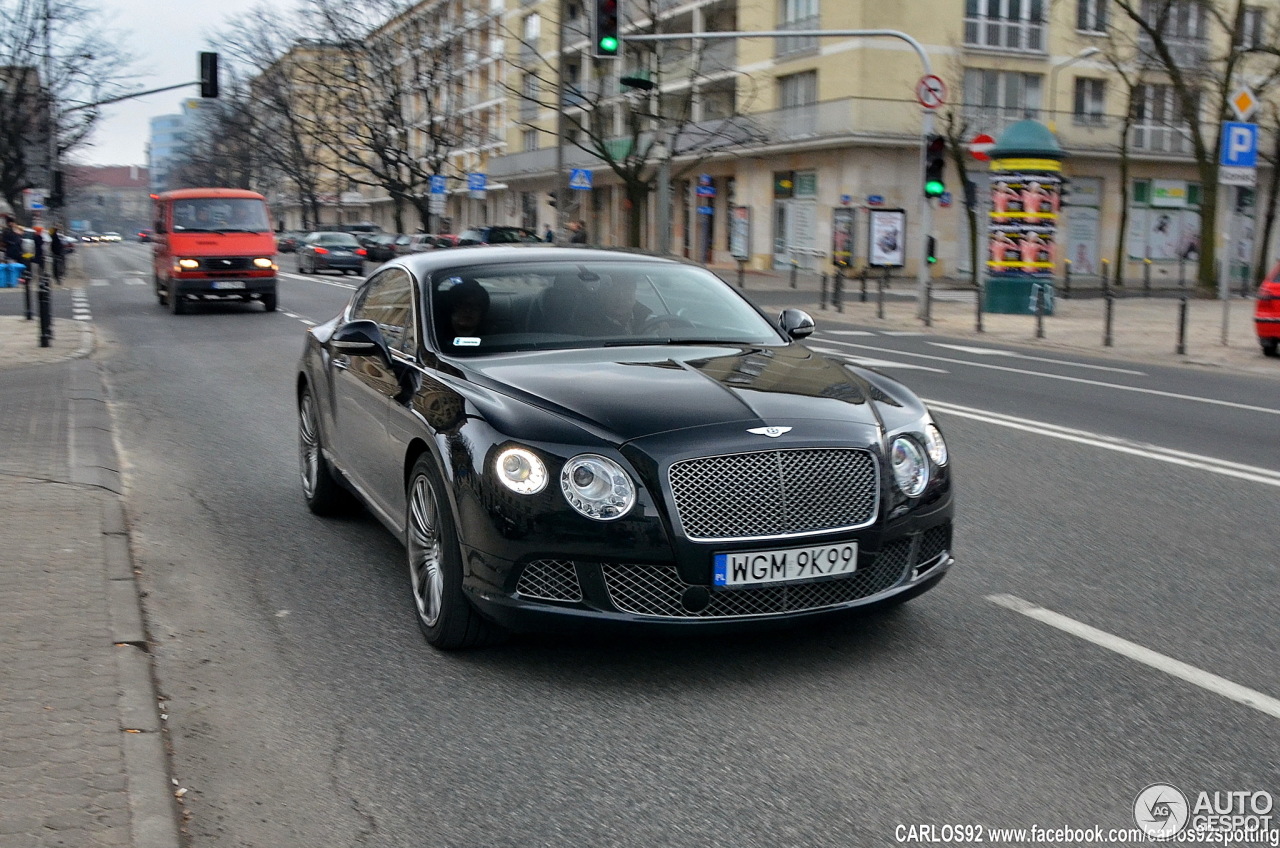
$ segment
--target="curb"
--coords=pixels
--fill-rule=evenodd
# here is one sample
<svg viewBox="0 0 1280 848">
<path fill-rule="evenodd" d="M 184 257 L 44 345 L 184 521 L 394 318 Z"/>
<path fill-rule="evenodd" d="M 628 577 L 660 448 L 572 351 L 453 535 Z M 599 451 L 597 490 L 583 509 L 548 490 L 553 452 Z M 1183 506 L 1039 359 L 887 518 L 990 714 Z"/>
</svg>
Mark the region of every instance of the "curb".
<svg viewBox="0 0 1280 848">
<path fill-rule="evenodd" d="M 112 643 L 115 647 L 118 725 L 126 775 L 132 844 L 136 848 L 179 848 L 179 813 L 172 788 L 173 783 L 140 592 L 132 562 L 127 517 L 124 510 L 123 485 L 100 367 L 86 357 L 93 347 L 93 331 L 82 323 L 81 345 L 71 366 L 70 415 L 69 429 L 71 482 L 95 486 L 108 492 L 102 503 L 102 547 Z"/>
</svg>

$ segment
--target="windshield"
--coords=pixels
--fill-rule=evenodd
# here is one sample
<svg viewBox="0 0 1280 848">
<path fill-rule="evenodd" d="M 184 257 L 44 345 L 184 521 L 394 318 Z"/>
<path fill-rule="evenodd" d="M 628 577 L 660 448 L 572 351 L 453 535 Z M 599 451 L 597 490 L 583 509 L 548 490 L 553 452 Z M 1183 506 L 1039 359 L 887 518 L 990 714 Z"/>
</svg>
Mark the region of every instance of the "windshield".
<svg viewBox="0 0 1280 848">
<path fill-rule="evenodd" d="M 717 277 L 704 270 L 683 265 L 651 262 L 593 261 L 479 265 L 438 272 L 431 284 L 432 323 L 441 350 L 464 355 L 543 349 L 703 343 L 780 344 L 786 341 L 760 313 Z"/>
<path fill-rule="evenodd" d="M 254 198 L 194 198 L 175 201 L 173 205 L 173 232 L 269 232 L 270 228 L 264 201 Z"/>
</svg>

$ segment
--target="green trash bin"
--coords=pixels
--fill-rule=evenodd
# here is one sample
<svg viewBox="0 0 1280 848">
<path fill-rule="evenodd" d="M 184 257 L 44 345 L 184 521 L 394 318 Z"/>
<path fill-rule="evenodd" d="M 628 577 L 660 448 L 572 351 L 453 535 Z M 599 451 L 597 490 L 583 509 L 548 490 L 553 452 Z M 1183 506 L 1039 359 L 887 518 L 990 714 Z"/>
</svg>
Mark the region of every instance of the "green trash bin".
<svg viewBox="0 0 1280 848">
<path fill-rule="evenodd" d="M 1034 315 L 1036 311 L 1036 301 L 1037 291 L 1043 291 L 1043 314 L 1052 316 L 1054 308 L 1054 288 L 1052 280 L 1045 278 L 1018 276 L 1000 276 L 986 279 L 984 290 L 984 312 L 998 314 L 1015 314 Z"/>
</svg>

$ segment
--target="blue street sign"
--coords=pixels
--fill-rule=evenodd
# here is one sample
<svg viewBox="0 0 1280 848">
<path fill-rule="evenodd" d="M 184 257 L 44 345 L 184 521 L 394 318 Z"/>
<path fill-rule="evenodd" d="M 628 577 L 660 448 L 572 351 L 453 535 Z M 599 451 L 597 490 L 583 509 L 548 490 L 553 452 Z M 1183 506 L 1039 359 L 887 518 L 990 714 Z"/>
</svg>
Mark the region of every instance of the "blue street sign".
<svg viewBox="0 0 1280 848">
<path fill-rule="evenodd" d="M 716 190 L 714 186 L 710 185 L 698 185 L 696 192 L 698 197 L 716 197 Z"/>
<path fill-rule="evenodd" d="M 484 173 L 468 173 L 468 189 L 473 192 L 482 192 L 486 190 L 487 180 L 487 175 Z"/>
<path fill-rule="evenodd" d="M 698 206 L 698 213 L 702 215 L 712 215 L 714 210 L 712 206 Z"/>
<path fill-rule="evenodd" d="M 1257 156 L 1258 124 L 1239 122 L 1223 122 L 1222 143 L 1220 154 L 1220 165 L 1228 167 L 1255 168 Z"/>
<path fill-rule="evenodd" d="M 840 203 L 845 206 L 851 205 L 852 201 L 852 196 L 848 194 L 842 194 L 840 197 Z"/>
<path fill-rule="evenodd" d="M 883 196 L 879 195 L 871 195 L 867 197 L 867 204 L 870 206 L 876 206 L 883 205 L 885 201 Z"/>
<path fill-rule="evenodd" d="M 712 185 L 712 179 L 711 175 L 707 174 L 700 174 L 698 180 L 698 184 L 701 186 L 708 186 Z"/>
<path fill-rule="evenodd" d="M 940 206 L 945 207 L 950 207 L 953 201 L 952 194 L 948 191 L 939 196 Z"/>
<path fill-rule="evenodd" d="M 430 194 L 447 194 L 447 178 L 442 175 L 434 175 L 430 177 Z"/>
<path fill-rule="evenodd" d="M 592 172 L 587 169 L 571 169 L 571 173 L 569 183 L 570 188 L 576 190 L 592 190 Z"/>
</svg>

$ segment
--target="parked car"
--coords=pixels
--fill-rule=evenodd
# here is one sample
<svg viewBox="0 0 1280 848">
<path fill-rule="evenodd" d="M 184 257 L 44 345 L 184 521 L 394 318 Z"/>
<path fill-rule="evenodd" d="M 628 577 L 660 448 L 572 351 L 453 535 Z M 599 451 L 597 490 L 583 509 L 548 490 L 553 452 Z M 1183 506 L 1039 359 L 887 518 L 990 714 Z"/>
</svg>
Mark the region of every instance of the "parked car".
<svg viewBox="0 0 1280 848">
<path fill-rule="evenodd" d="M 398 239 L 409 237 L 398 234 L 390 233 L 383 233 L 377 235 L 366 247 L 368 260 L 376 262 L 384 262 L 393 258 L 397 255 L 395 247 Z"/>
<path fill-rule="evenodd" d="M 113 243 L 121 242 L 122 238 L 121 234 L 117 232 L 107 232 L 101 235 L 99 240 L 104 242 Z"/>
<path fill-rule="evenodd" d="M 432 234 L 437 248 L 445 248 L 458 246 L 459 240 L 459 234 L 454 234 L 445 233 L 443 234 Z"/>
<path fill-rule="evenodd" d="M 1265 356 L 1272 357 L 1280 356 L 1280 263 L 1277 263 L 1265 280 L 1260 284 L 1255 305 L 1255 323 L 1258 338 Z"/>
<path fill-rule="evenodd" d="M 405 236 L 397 240 L 395 247 L 398 255 L 406 255 L 428 251 L 435 249 L 436 243 L 434 236 L 427 234 L 420 233 Z"/>
<path fill-rule="evenodd" d="M 359 243 L 355 236 L 344 232 L 314 232 L 307 234 L 297 249 L 298 265 L 299 273 L 316 273 L 322 270 L 334 270 L 350 274 L 361 274 L 367 252 Z"/>
<path fill-rule="evenodd" d="M 152 239 L 152 229 L 145 228 L 137 232 L 136 236 L 139 243 L 149 243 Z"/>
<path fill-rule="evenodd" d="M 276 236 L 277 244 L 277 251 L 280 253 L 291 253 L 296 252 L 299 243 L 306 234 L 298 232 L 281 232 Z"/>
<path fill-rule="evenodd" d="M 682 261 L 614 251 L 509 246 L 423 253 L 391 260 L 361 285 L 338 316 L 307 331 L 297 384 L 303 498 L 314 513 L 338 515 L 359 499 L 405 545 L 410 591 L 418 625 L 429 643 L 444 650 L 475 646 L 513 630 L 602 625 L 681 633 L 781 621 L 801 623 L 862 607 L 898 604 L 935 586 L 952 565 L 953 486 L 947 446 L 925 403 L 893 378 L 800 343 L 815 327 L 810 315 L 790 308 L 771 318 L 713 273 Z"/>
<path fill-rule="evenodd" d="M 457 236 L 456 245 L 461 246 L 487 244 L 541 243 L 541 239 L 532 231 L 523 227 L 507 226 L 487 226 L 466 230 Z"/>
</svg>

